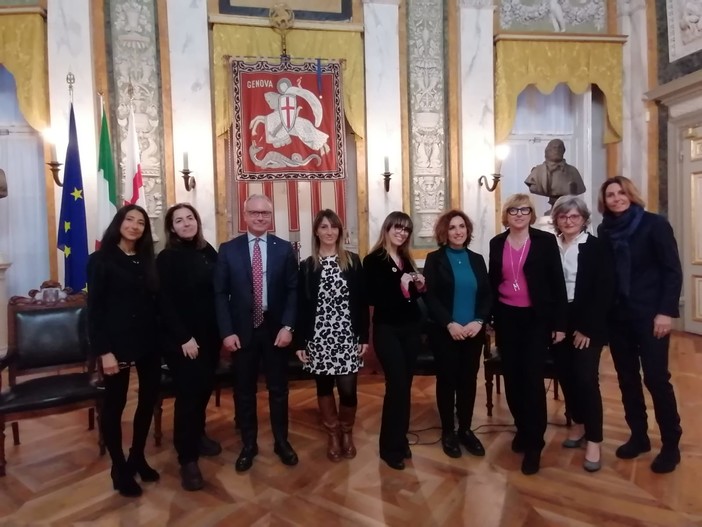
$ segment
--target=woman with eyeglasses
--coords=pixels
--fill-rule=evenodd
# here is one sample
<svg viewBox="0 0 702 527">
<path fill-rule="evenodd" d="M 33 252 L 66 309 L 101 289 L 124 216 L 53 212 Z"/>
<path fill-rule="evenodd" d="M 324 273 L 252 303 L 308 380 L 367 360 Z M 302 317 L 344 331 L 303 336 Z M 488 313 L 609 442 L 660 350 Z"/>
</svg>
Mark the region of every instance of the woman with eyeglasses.
<svg viewBox="0 0 702 527">
<path fill-rule="evenodd" d="M 402 471 L 405 467 L 405 459 L 412 458 L 407 437 L 410 418 L 411 389 L 415 365 L 420 346 L 420 327 L 421 313 L 417 301 L 425 286 L 424 276 L 416 272 L 416 267 L 409 251 L 409 242 L 413 227 L 412 219 L 405 212 L 396 211 L 389 214 L 383 222 L 378 240 L 363 262 L 369 305 L 374 306 L 373 317 L 373 342 L 375 352 L 384 370 L 386 389 L 383 406 L 379 444 L 380 457 L 391 468 Z"/>
<path fill-rule="evenodd" d="M 551 214 L 557 237 L 565 281 L 568 302 L 566 339 L 553 346 L 553 356 L 569 414 L 574 424 L 569 430 L 568 437 L 561 445 L 566 448 L 579 448 L 585 444 L 586 448 L 583 466 L 586 471 L 595 472 L 601 468 L 601 455 L 600 444 L 603 439 L 603 411 L 599 383 L 599 365 L 602 348 L 607 342 L 607 315 L 611 302 L 614 277 L 604 244 L 586 231 L 590 221 L 590 212 L 582 198 L 574 196 L 562 196 L 555 202 Z"/>
<path fill-rule="evenodd" d="M 436 396 L 442 429 L 441 443 L 445 454 L 455 459 L 462 455 L 460 445 L 464 446 L 469 453 L 476 456 L 485 456 L 484 446 L 471 430 L 471 426 L 477 386 L 477 378 L 485 335 L 483 324 L 491 312 L 492 295 L 484 258 L 479 254 L 467 249 L 473 234 L 473 224 L 465 213 L 459 210 L 451 210 L 438 217 L 434 230 L 439 249 L 427 255 L 424 270 L 427 284 L 426 303 L 432 323 L 430 327 L 429 336 L 436 363 Z M 458 421 L 458 434 L 456 434 L 454 411 Z"/>
<path fill-rule="evenodd" d="M 531 227 L 536 221 L 535 208 L 527 194 L 514 194 L 507 199 L 502 210 L 502 223 L 508 229 L 490 241 L 489 275 L 496 304 L 493 311 L 493 325 L 496 335 L 496 342 L 502 361 L 507 402 L 514 419 L 517 431 L 512 443 L 512 451 L 524 454 L 521 469 L 524 474 L 529 475 L 539 472 L 541 452 L 545 444 L 543 437 L 547 426 L 547 413 L 544 383 L 544 370 L 549 346 L 565 338 L 567 297 L 559 249 L 554 235 Z"/>
<path fill-rule="evenodd" d="M 651 396 L 663 447 L 651 464 L 651 471 L 658 473 L 672 472 L 680 462 L 679 443 L 682 433 L 675 395 L 668 364 L 668 359 L 672 319 L 679 317 L 679 299 L 682 286 L 682 270 L 676 242 L 671 225 L 661 216 L 644 210 L 644 202 L 634 184 L 626 177 L 618 176 L 607 180 L 601 186 L 598 197 L 598 208 L 603 214 L 603 221 L 598 230 L 599 235 L 613 255 L 616 283 L 614 306 L 610 318 L 610 350 L 618 378 L 626 420 L 631 432 L 630 438 L 616 450 L 616 457 L 623 459 L 631 459 L 651 450 L 646 407 L 640 373 Z"/>
<path fill-rule="evenodd" d="M 146 211 L 137 205 L 127 205 L 119 209 L 104 234 L 99 249 L 90 256 L 88 264 L 88 328 L 92 354 L 98 358 L 104 375 L 104 392 L 100 423 L 104 441 L 112 462 L 111 476 L 114 489 L 124 496 L 135 497 L 142 494 L 142 487 L 134 480 L 137 473 L 143 482 L 158 481 L 159 473 L 146 462 L 144 450 L 159 390 L 161 372 L 157 330 L 157 277 L 150 223 Z M 128 460 L 123 453 L 121 417 L 126 403 L 132 363 L 136 369 L 139 381 L 137 404 L 133 420 L 133 435 Z"/>
<path fill-rule="evenodd" d="M 180 203 L 169 208 L 165 216 L 166 248 L 157 256 L 157 268 L 159 273 L 162 323 L 164 332 L 163 344 L 166 361 L 175 382 L 175 392 L 173 440 L 180 466 L 181 486 L 188 491 L 200 490 L 205 485 L 198 463 L 200 455 L 214 456 L 221 452 L 221 445 L 205 435 L 206 409 L 215 383 L 215 371 L 219 360 L 220 340 L 216 319 L 213 276 L 218 252 L 204 239 L 200 216 L 192 204 Z"/>
</svg>

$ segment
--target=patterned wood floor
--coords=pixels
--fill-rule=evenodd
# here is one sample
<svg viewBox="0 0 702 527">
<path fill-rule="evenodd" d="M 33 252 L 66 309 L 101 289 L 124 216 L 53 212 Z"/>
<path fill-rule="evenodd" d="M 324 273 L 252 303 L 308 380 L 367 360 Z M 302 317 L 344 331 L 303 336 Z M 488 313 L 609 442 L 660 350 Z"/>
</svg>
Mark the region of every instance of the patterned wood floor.
<svg viewBox="0 0 702 527">
<path fill-rule="evenodd" d="M 481 382 L 474 423 L 488 451 L 485 458 L 448 459 L 434 442 L 438 440 L 433 378 L 417 378 L 413 394 L 412 428 L 419 431 L 412 461 L 403 473 L 388 469 L 377 457 L 377 435 L 383 390 L 382 378 L 366 376 L 359 387 L 360 409 L 356 437 L 359 454 L 355 460 L 333 464 L 325 459 L 323 435 L 318 426 L 314 387 L 307 381 L 291 385 L 291 441 L 302 459 L 296 468 L 285 467 L 273 455 L 263 396 L 258 411 L 264 416 L 259 442 L 261 452 L 250 472 L 237 475 L 232 466 L 241 444 L 231 425 L 231 399 L 226 393 L 221 409 L 212 406 L 208 422 L 209 434 L 222 442 L 225 450 L 221 456 L 200 461 L 208 484 L 203 492 L 189 493 L 180 489 L 177 464 L 170 443 L 172 403 L 167 401 L 164 411 L 165 444 L 159 448 L 149 446 L 149 460 L 163 473 L 160 483 L 146 484 L 143 498 L 123 499 L 110 488 L 108 459 L 98 457 L 95 432 L 86 432 L 87 412 L 21 422 L 22 445 L 15 447 L 7 437 L 8 476 L 0 480 L 0 526 L 50 525 L 199 526 L 251 525 L 488 526 L 702 526 L 702 426 L 699 418 L 702 400 L 702 337 L 675 335 L 672 356 L 672 367 L 684 426 L 682 465 L 671 475 L 655 475 L 647 468 L 660 442 L 656 430 L 651 432 L 655 451 L 631 462 L 616 459 L 614 449 L 628 437 L 610 356 L 605 354 L 601 371 L 605 405 L 604 468 L 592 475 L 581 469 L 583 451 L 564 450 L 559 446 L 565 435 L 562 402 L 549 400 L 550 420 L 540 474 L 528 478 L 520 473 L 520 457 L 511 452 L 512 427 L 503 397 L 498 397 L 493 419 L 486 418 L 484 389 Z M 134 409 L 131 401 L 126 416 Z"/>
</svg>

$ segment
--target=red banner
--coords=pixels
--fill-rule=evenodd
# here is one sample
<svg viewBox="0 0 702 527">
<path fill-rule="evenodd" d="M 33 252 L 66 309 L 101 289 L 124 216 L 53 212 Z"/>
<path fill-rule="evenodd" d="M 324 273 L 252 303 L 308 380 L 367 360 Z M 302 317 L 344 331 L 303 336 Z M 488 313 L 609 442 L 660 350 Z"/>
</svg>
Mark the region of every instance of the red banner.
<svg viewBox="0 0 702 527">
<path fill-rule="evenodd" d="M 339 62 L 272 63 L 264 60 L 253 62 L 231 59 L 232 78 L 234 169 L 236 179 L 244 181 L 289 179 L 296 180 L 341 179 L 345 177 L 345 137 Z"/>
</svg>

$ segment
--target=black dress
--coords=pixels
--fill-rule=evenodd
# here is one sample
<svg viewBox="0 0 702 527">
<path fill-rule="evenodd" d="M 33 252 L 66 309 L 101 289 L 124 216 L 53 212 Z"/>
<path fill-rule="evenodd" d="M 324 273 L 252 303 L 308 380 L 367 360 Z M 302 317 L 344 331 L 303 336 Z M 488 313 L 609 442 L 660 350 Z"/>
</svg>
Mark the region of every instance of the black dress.
<svg viewBox="0 0 702 527">
<path fill-rule="evenodd" d="M 164 355 L 176 385 L 176 396 L 174 412 L 174 441 L 180 465 L 198 460 L 200 439 L 204 432 L 206 417 L 206 409 L 214 384 L 214 375 L 219 359 L 220 342 L 216 320 L 214 296 L 213 277 L 217 254 L 213 247 L 208 244 L 199 250 L 193 242 L 184 241 L 177 247 L 163 250 L 158 256 L 157 261 L 160 283 L 160 293 L 164 350 Z M 191 359 L 183 354 L 182 345 L 188 342 L 193 337 L 199 347 L 197 358 Z"/>
</svg>

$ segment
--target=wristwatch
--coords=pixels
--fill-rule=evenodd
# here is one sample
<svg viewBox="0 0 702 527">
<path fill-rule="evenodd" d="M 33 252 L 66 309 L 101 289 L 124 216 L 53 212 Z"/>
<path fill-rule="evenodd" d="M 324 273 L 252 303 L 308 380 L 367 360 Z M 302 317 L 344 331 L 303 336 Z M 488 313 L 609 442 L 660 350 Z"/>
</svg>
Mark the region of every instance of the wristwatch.
<svg viewBox="0 0 702 527">
<path fill-rule="evenodd" d="M 283 330 L 284 329 L 291 333 L 294 333 L 294 328 L 290 327 L 292 326 L 285 325 L 287 326 L 283 326 Z"/>
</svg>

